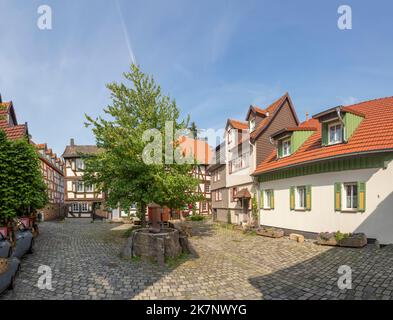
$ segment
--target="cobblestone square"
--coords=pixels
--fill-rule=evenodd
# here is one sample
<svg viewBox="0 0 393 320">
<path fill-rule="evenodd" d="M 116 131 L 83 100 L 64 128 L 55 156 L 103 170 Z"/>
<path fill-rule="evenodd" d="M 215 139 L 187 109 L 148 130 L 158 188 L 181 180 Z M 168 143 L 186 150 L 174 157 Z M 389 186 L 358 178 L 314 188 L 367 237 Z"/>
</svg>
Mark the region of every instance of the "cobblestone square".
<svg viewBox="0 0 393 320">
<path fill-rule="evenodd" d="M 218 227 L 210 222 L 194 223 L 194 236 L 189 238 L 197 256 L 185 259 L 170 267 L 163 267 L 143 261 L 122 259 L 119 254 L 125 242 L 124 231 L 113 231 L 120 225 L 80 219 L 69 219 L 64 222 L 45 222 L 40 224 L 41 235 L 36 239 L 35 252 L 22 260 L 22 269 L 17 279 L 15 289 L 1 294 L 0 299 L 234 299 L 238 300 L 247 299 L 393 299 L 393 246 L 387 246 L 380 249 L 370 245 L 362 249 L 337 248 L 317 246 L 311 241 L 300 244 L 286 238 L 274 239 L 260 237 Z M 51 266 L 53 279 L 53 291 L 39 289 L 36 284 L 40 276 L 38 269 L 40 265 Z M 342 265 L 349 265 L 352 270 L 352 290 L 340 290 L 337 285 L 338 269 Z"/>
</svg>

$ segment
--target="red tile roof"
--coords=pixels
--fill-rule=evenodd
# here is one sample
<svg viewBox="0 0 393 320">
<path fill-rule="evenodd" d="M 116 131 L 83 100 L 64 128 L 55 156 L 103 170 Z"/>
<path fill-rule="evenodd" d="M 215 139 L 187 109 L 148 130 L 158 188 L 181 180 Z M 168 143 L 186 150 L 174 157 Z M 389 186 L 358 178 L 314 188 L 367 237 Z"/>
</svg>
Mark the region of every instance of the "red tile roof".
<svg viewBox="0 0 393 320">
<path fill-rule="evenodd" d="M 393 97 L 388 97 L 364 102 L 344 107 L 342 110 L 356 114 L 364 115 L 364 119 L 354 133 L 347 143 L 340 144 L 329 146 L 322 146 L 321 139 L 321 125 L 317 119 L 312 119 L 304 122 L 299 126 L 304 127 L 317 127 L 317 130 L 294 154 L 277 160 L 275 151 L 258 165 L 254 173 L 255 175 L 284 168 L 290 166 L 300 165 L 306 162 L 324 160 L 332 157 L 343 156 L 368 152 L 387 150 L 393 150 Z"/>
<path fill-rule="evenodd" d="M 10 127 L 1 127 L 0 125 L 0 129 L 4 130 L 6 134 L 8 139 L 13 140 L 22 139 L 20 138 L 27 137 L 27 133 L 26 126 L 24 125 L 16 125 L 18 126 Z"/>
<path fill-rule="evenodd" d="M 210 164 L 214 153 L 213 150 L 206 141 L 188 138 L 183 136 L 179 142 L 180 147 L 185 157 L 193 156 L 196 161 L 200 164 Z"/>
<path fill-rule="evenodd" d="M 247 122 L 231 119 L 229 119 L 228 122 L 233 128 L 240 130 L 244 130 L 249 128 L 248 124 Z"/>
</svg>

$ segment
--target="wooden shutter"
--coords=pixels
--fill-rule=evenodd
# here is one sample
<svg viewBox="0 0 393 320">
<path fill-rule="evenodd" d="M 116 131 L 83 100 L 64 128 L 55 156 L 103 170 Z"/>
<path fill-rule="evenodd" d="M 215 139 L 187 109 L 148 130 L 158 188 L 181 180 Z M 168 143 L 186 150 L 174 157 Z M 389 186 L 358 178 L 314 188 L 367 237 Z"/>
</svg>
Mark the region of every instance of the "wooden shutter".
<svg viewBox="0 0 393 320">
<path fill-rule="evenodd" d="M 274 209 L 274 190 L 271 190 L 270 193 L 270 199 L 271 205 L 271 209 Z"/>
<path fill-rule="evenodd" d="M 290 187 L 290 210 L 294 210 L 295 208 L 295 187 Z"/>
<path fill-rule="evenodd" d="M 322 145 L 328 145 L 328 123 L 322 123 Z"/>
<path fill-rule="evenodd" d="M 335 183 L 334 190 L 334 205 L 335 211 L 341 211 L 341 183 Z"/>
<path fill-rule="evenodd" d="M 311 209 L 311 185 L 307 185 L 306 188 L 306 210 L 310 211 Z"/>
<path fill-rule="evenodd" d="M 366 208 L 366 187 L 365 182 L 358 182 L 358 209 L 360 212 L 364 212 Z"/>
<path fill-rule="evenodd" d="M 264 191 L 265 190 L 261 189 L 260 194 L 260 208 L 263 209 L 264 207 Z"/>
<path fill-rule="evenodd" d="M 278 158 L 281 158 L 282 156 L 282 141 L 279 141 L 277 145 L 277 154 Z"/>
</svg>

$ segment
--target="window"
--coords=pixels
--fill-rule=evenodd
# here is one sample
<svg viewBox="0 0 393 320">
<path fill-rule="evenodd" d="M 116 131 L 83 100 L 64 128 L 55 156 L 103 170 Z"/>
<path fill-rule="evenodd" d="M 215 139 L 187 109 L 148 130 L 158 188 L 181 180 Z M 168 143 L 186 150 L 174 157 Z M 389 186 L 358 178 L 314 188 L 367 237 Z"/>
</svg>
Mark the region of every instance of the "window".
<svg viewBox="0 0 393 320">
<path fill-rule="evenodd" d="M 73 203 L 72 206 L 72 212 L 79 212 L 79 204 L 77 203 Z"/>
<path fill-rule="evenodd" d="M 81 210 L 81 212 L 88 212 L 88 204 L 86 203 L 82 203 L 80 204 Z"/>
<path fill-rule="evenodd" d="M 296 209 L 300 209 L 301 210 L 306 209 L 306 188 L 305 186 L 301 186 L 296 188 Z"/>
<path fill-rule="evenodd" d="M 234 159 L 229 162 L 229 172 L 230 174 L 248 167 L 249 165 L 249 153 L 247 152 Z"/>
<path fill-rule="evenodd" d="M 208 193 L 210 192 L 210 185 L 209 184 L 205 184 L 205 192 Z"/>
<path fill-rule="evenodd" d="M 204 202 L 202 204 L 202 210 L 203 212 L 207 211 L 207 204 L 208 203 Z"/>
<path fill-rule="evenodd" d="M 217 170 L 213 172 L 213 182 L 221 181 L 220 180 L 220 172 Z"/>
<path fill-rule="evenodd" d="M 329 131 L 328 139 L 329 137 L 328 143 L 330 144 L 334 144 L 341 143 L 342 141 L 342 132 L 343 134 L 342 125 L 339 123 L 335 123 L 333 124 L 328 125 Z"/>
<path fill-rule="evenodd" d="M 84 182 L 82 181 L 78 181 L 77 184 L 77 192 L 84 192 Z"/>
<path fill-rule="evenodd" d="M 236 202 L 236 198 L 235 198 L 237 194 L 237 188 L 235 187 L 231 189 L 232 195 L 232 202 Z"/>
<path fill-rule="evenodd" d="M 231 144 L 233 139 L 232 140 L 233 136 L 232 138 L 233 132 L 232 134 L 233 130 L 231 129 L 229 129 L 228 132 L 228 145 L 230 145 Z"/>
<path fill-rule="evenodd" d="M 255 129 L 255 117 L 254 119 L 250 119 L 249 124 L 250 132 L 253 132 Z"/>
<path fill-rule="evenodd" d="M 217 201 L 222 201 L 222 190 L 218 190 L 217 192 L 218 196 Z"/>
<path fill-rule="evenodd" d="M 93 185 L 86 184 L 85 188 L 85 192 L 93 192 L 94 188 L 93 189 Z"/>
<path fill-rule="evenodd" d="M 79 158 L 77 158 L 76 161 L 76 169 L 79 170 L 84 170 L 85 168 L 85 164 L 83 160 Z"/>
<path fill-rule="evenodd" d="M 282 155 L 283 157 L 288 156 L 290 155 L 291 147 L 291 143 L 290 139 L 289 139 L 282 141 Z"/>
<path fill-rule="evenodd" d="M 271 209 L 272 207 L 272 201 L 271 203 L 272 197 L 272 190 L 265 190 L 264 195 L 264 209 Z"/>
<path fill-rule="evenodd" d="M 344 192 L 345 196 L 344 203 L 345 209 L 350 210 L 354 210 L 358 208 L 358 187 L 357 183 L 347 183 L 345 184 L 344 185 Z"/>
</svg>

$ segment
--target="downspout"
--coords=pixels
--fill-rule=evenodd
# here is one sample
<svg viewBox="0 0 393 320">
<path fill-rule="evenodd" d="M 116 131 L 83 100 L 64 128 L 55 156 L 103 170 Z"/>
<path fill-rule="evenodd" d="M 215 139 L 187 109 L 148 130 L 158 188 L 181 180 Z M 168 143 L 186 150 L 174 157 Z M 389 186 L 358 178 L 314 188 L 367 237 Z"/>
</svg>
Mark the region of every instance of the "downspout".
<svg viewBox="0 0 393 320">
<path fill-rule="evenodd" d="M 344 142 L 347 142 L 345 131 L 345 124 L 341 114 L 341 107 L 337 107 L 336 110 L 337 115 L 339 120 L 342 125 L 342 129 L 343 139 Z"/>
</svg>

